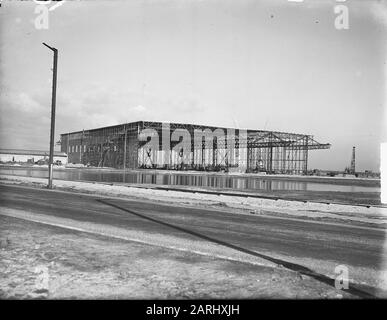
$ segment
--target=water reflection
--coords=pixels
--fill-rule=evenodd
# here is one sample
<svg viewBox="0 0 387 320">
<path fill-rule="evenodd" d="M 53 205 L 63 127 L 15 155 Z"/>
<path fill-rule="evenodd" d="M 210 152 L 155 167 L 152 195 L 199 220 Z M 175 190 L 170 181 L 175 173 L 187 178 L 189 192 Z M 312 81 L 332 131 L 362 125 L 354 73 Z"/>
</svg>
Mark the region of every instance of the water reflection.
<svg viewBox="0 0 387 320">
<path fill-rule="evenodd" d="M 85 169 L 68 169 L 64 170 L 54 170 L 54 179 L 58 179 L 76 181 L 89 181 L 136 184 L 147 184 L 177 186 L 186 186 L 205 187 L 236 190 L 259 190 L 274 191 L 278 190 L 297 191 L 325 191 L 348 192 L 380 192 L 380 188 L 348 185 L 337 185 L 326 183 L 320 183 L 301 181 L 296 181 L 274 180 L 263 177 L 246 177 L 224 176 L 215 176 L 204 174 L 171 174 L 160 172 L 142 172 L 128 171 L 125 173 L 118 171 L 117 172 Z M 41 178 L 48 178 L 48 171 L 40 168 L 1 168 L 0 173 Z"/>
</svg>

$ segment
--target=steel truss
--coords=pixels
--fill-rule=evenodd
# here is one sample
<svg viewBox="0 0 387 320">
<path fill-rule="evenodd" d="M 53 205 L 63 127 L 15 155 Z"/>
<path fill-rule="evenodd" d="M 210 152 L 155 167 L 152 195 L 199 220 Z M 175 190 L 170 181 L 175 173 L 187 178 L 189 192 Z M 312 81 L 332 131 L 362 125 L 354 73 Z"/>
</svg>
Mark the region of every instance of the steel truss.
<svg viewBox="0 0 387 320">
<path fill-rule="evenodd" d="M 137 168 L 159 168 L 181 170 L 191 170 L 226 171 L 235 169 L 240 171 L 293 174 L 306 174 L 308 169 L 308 150 L 326 149 L 330 148 L 330 144 L 317 142 L 312 135 L 256 130 L 243 130 L 188 124 L 170 123 L 168 132 L 162 122 L 149 122 L 139 121 L 115 126 L 71 133 L 61 135 L 62 151 L 69 153 L 69 162 L 81 163 L 102 166 Z M 69 152 L 69 146 L 79 144 L 81 146 L 79 152 Z M 144 139 L 140 137 L 140 132 L 148 132 Z M 210 139 L 206 139 L 202 132 L 207 132 Z M 167 148 L 162 145 L 165 141 L 169 142 Z M 152 139 L 158 143 L 150 143 Z M 122 166 L 125 160 L 126 166 Z"/>
</svg>

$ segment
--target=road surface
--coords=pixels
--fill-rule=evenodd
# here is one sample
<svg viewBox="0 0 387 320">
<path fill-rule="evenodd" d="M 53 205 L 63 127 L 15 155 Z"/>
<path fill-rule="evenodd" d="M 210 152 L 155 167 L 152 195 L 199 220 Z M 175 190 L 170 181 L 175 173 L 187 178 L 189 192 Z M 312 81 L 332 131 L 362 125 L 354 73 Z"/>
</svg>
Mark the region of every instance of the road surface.
<svg viewBox="0 0 387 320">
<path fill-rule="evenodd" d="M 38 214 L 63 219 L 68 219 L 80 223 L 94 223 L 160 237 L 167 236 L 174 239 L 177 244 L 182 244 L 186 241 L 198 241 L 225 248 L 230 251 L 239 251 L 311 276 L 326 282 L 334 278 L 336 265 L 346 265 L 349 269 L 349 276 L 352 282 L 351 289 L 355 295 L 363 297 L 379 295 L 376 288 L 381 281 L 380 273 L 387 256 L 385 249 L 385 230 L 358 226 L 265 216 L 235 214 L 220 211 L 161 204 L 149 201 L 103 198 L 94 196 L 16 186 L 8 186 L 0 185 L 0 214 L 6 209 L 26 210 L 30 214 Z"/>
</svg>

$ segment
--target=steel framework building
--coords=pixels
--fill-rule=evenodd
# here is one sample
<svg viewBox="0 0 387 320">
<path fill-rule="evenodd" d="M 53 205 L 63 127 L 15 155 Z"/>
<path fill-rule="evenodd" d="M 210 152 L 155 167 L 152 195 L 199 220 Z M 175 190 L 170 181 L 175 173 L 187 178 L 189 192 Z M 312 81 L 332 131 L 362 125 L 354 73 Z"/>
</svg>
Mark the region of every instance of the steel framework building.
<svg viewBox="0 0 387 320">
<path fill-rule="evenodd" d="M 220 128 L 200 125 L 138 121 L 114 126 L 61 134 L 61 151 L 68 153 L 68 162 L 100 167 L 129 168 L 151 168 L 185 170 L 230 171 L 278 173 L 289 174 L 306 174 L 308 167 L 308 150 L 329 149 L 331 144 L 318 142 L 310 135 L 259 130 L 245 130 L 229 128 Z"/>
</svg>

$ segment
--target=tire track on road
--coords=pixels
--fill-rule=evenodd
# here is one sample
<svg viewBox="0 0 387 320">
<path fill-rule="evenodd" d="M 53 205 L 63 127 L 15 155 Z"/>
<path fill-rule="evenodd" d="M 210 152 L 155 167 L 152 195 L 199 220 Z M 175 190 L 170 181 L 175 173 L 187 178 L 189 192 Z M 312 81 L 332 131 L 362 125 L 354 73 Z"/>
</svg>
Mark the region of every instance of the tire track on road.
<svg viewBox="0 0 387 320">
<path fill-rule="evenodd" d="M 165 226 L 167 226 L 176 230 L 181 231 L 207 241 L 236 250 L 243 253 L 266 260 L 268 261 L 284 267 L 288 269 L 313 278 L 332 287 L 335 287 L 335 280 L 323 274 L 318 273 L 304 266 L 280 259 L 279 259 L 263 254 L 232 244 L 225 241 L 213 238 L 192 230 L 191 230 L 165 222 L 125 208 L 104 199 L 95 200 L 109 206 L 119 209 L 142 218 L 159 224 Z M 349 288 L 345 290 L 356 297 L 371 299 L 377 298 L 376 296 L 359 288 L 351 282 Z"/>
</svg>

